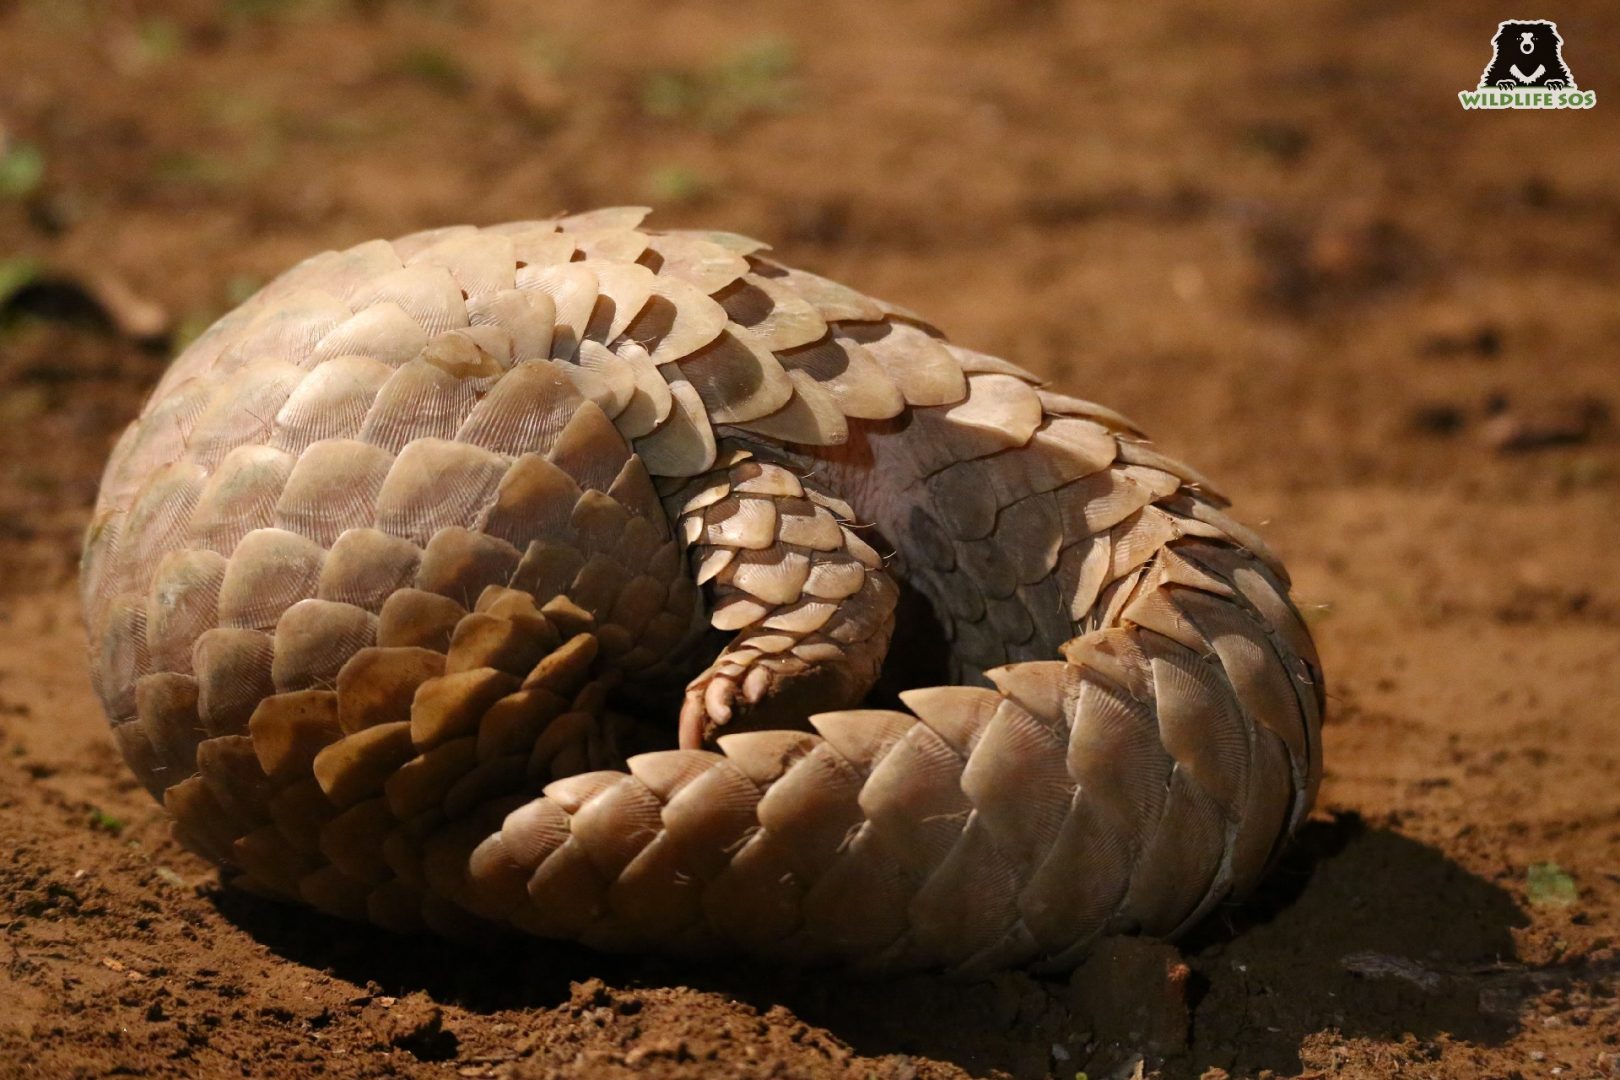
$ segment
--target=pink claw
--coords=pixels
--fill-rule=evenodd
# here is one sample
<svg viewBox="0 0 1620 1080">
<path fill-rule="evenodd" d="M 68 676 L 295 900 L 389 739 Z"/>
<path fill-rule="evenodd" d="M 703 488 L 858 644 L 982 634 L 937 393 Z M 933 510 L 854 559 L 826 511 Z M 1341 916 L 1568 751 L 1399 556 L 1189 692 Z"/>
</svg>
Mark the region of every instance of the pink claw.
<svg viewBox="0 0 1620 1080">
<path fill-rule="evenodd" d="M 730 721 L 732 714 L 731 702 L 736 694 L 737 688 L 734 680 L 721 676 L 711 680 L 704 693 L 704 702 L 709 716 L 717 727 Z"/>
<path fill-rule="evenodd" d="M 744 698 L 751 705 L 758 704 L 770 686 L 770 673 L 765 667 L 755 667 L 750 669 L 744 680 L 743 689 Z"/>
<path fill-rule="evenodd" d="M 739 691 L 734 680 L 721 676 L 712 677 L 703 687 L 689 687 L 682 707 L 679 724 L 679 744 L 682 749 L 701 749 L 708 733 L 730 721 L 733 714 L 731 703 Z"/>
</svg>

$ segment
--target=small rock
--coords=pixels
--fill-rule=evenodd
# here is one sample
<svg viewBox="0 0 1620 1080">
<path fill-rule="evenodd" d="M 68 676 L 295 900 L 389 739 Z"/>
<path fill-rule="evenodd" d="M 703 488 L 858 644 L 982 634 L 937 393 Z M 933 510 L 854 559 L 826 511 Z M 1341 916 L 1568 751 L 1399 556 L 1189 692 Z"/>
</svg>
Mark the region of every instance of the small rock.
<svg viewBox="0 0 1620 1080">
<path fill-rule="evenodd" d="M 694 1060 L 687 1041 L 680 1038 L 672 1037 L 652 1040 L 632 1048 L 626 1053 L 624 1061 L 627 1066 L 633 1067 L 651 1058 L 660 1058 L 678 1062 L 688 1062 Z"/>
<path fill-rule="evenodd" d="M 387 1043 L 424 1061 L 443 1061 L 453 1059 L 459 1050 L 459 1040 L 454 1033 L 444 1028 L 442 1010 L 423 996 L 413 994 L 396 1002 L 386 1013 L 380 1023 L 378 1033 Z"/>
<path fill-rule="evenodd" d="M 1537 407 L 1507 407 L 1486 421 L 1479 431 L 1486 446 L 1504 453 L 1522 452 L 1547 447 L 1584 444 L 1595 437 L 1609 422 L 1610 412 L 1607 402 L 1591 397 L 1580 397 L 1551 403 Z"/>
</svg>

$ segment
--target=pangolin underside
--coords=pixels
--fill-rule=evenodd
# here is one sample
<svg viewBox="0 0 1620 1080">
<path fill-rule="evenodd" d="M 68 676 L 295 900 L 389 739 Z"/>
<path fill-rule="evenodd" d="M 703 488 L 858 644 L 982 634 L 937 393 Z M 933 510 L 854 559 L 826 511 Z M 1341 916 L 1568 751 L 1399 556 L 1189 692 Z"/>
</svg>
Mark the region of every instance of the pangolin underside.
<svg viewBox="0 0 1620 1080">
<path fill-rule="evenodd" d="M 173 816 L 179 837 L 240 887 L 401 931 L 476 932 L 495 925 L 606 949 L 722 952 L 877 969 L 1074 965 L 1101 934 L 1173 935 L 1254 883 L 1311 805 L 1321 772 L 1319 663 L 1277 562 L 1197 473 L 1159 454 L 1116 412 L 1054 392 L 1011 363 L 956 346 L 912 313 L 764 257 L 765 246 L 734 234 L 643 229 L 644 211 L 624 208 L 488 228 L 452 227 L 310 258 L 223 319 L 180 355 L 112 453 L 84 553 L 82 588 L 96 684 L 124 758 Z M 889 688 L 909 668 L 954 685 Z M 875 685 L 894 710 L 858 707 Z"/>
</svg>

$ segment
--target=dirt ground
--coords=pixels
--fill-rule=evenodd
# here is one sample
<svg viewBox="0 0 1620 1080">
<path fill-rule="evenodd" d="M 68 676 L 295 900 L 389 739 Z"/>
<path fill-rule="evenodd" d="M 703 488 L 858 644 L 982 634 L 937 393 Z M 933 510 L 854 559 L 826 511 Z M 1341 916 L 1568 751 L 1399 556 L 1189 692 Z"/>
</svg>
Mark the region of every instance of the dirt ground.
<svg viewBox="0 0 1620 1080">
<path fill-rule="evenodd" d="M 1620 1076 L 1620 561 L 1612 555 L 1620 486 L 1620 8 L 1594 0 L 1513 12 L 1464 3 L 1133 4 L 1102 9 L 1061 0 L 703 5 L 640 0 L 0 0 L 0 452 L 0 1059 L 0 1076 L 529 1077 L 1106 1075 L 1221 1076 L 1539 1078 Z M 1005 355 L 1130 415 L 1220 483 L 1288 559 L 1331 680 L 1326 775 L 1318 812 L 1261 895 L 1222 911 L 1176 952 L 1112 949 L 1074 979 L 856 983 L 835 975 L 689 966 L 534 945 L 488 954 L 398 938 L 223 893 L 121 767 L 87 683 L 73 585 L 78 544 L 103 457 L 178 342 L 305 253 L 443 223 L 487 222 L 623 202 L 653 204 L 663 224 L 708 224 L 766 238 L 784 258 L 926 312 L 963 344 Z M 1527 14 L 1557 19 L 1576 80 L 1599 95 L 1588 112 L 1464 113 L 1455 94 L 1477 82 L 1497 19 Z"/>
</svg>

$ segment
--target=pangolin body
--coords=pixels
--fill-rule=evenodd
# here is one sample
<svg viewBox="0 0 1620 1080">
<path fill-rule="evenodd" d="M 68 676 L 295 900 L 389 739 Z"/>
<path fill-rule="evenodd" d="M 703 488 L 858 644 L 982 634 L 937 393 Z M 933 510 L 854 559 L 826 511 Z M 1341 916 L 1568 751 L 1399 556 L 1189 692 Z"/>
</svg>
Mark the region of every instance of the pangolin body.
<svg viewBox="0 0 1620 1080">
<path fill-rule="evenodd" d="M 173 816 L 178 836 L 241 887 L 402 931 L 470 932 L 492 925 L 609 948 L 716 952 L 875 969 L 1074 965 L 1104 933 L 1173 935 L 1254 882 L 1311 805 L 1320 774 L 1321 675 L 1280 566 L 1197 474 L 1155 452 L 1119 414 L 1052 391 L 1012 363 L 954 346 L 914 314 L 764 257 L 765 246 L 733 234 L 648 230 L 642 210 L 612 209 L 542 221 L 436 230 L 307 259 L 211 328 L 176 360 L 111 455 L 86 543 L 81 584 L 96 685 L 125 760 Z M 891 639 L 953 685 L 901 690 L 897 710 L 857 708 L 879 677 Z"/>
</svg>

